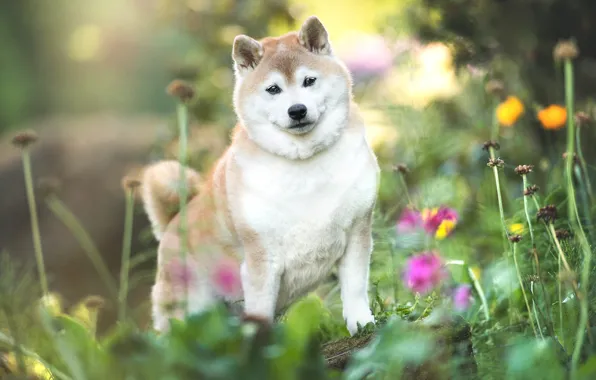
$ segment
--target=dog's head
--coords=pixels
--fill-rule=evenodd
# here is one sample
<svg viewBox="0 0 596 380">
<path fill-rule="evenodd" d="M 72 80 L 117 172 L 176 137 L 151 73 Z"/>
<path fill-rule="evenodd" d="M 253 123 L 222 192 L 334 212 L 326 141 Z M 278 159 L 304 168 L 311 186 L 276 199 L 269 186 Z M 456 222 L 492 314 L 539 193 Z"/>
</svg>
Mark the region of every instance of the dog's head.
<svg viewBox="0 0 596 380">
<path fill-rule="evenodd" d="M 333 54 L 326 29 L 317 17 L 312 16 L 305 21 L 299 32 L 292 32 L 280 37 L 268 37 L 259 42 L 245 35 L 235 37 L 232 55 L 235 67 L 236 79 L 234 94 L 234 103 L 238 117 L 248 133 L 249 137 L 265 150 L 292 159 L 306 159 L 336 142 L 347 123 L 351 98 L 351 79 L 348 70 Z"/>
</svg>

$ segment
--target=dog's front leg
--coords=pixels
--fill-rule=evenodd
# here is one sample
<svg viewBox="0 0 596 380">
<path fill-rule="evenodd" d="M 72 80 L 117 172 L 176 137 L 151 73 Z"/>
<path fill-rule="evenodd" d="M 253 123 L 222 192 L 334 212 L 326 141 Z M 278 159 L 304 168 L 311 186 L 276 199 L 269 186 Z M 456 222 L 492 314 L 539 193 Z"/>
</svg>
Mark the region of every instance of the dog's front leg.
<svg viewBox="0 0 596 380">
<path fill-rule="evenodd" d="M 261 318 L 273 322 L 279 290 L 281 275 L 277 258 L 269 255 L 261 245 L 256 246 L 254 240 L 245 245 L 245 258 L 241 268 L 241 275 L 244 297 L 245 316 Z"/>
<path fill-rule="evenodd" d="M 363 328 L 369 322 L 376 322 L 370 310 L 368 294 L 369 265 L 372 248 L 372 210 L 366 217 L 356 222 L 348 239 L 348 243 L 344 254 L 339 263 L 339 277 L 341 289 L 341 296 L 343 307 L 343 316 L 348 330 L 352 336 L 357 332 L 357 326 L 358 322 Z"/>
</svg>

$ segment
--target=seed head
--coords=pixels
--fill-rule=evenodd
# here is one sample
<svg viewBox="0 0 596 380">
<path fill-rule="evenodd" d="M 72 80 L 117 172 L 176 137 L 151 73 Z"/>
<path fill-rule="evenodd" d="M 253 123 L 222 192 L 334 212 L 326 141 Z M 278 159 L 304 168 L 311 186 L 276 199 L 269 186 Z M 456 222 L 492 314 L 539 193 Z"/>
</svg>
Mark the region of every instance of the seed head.
<svg viewBox="0 0 596 380">
<path fill-rule="evenodd" d="M 490 158 L 488 161 L 487 166 L 492 167 L 490 168 L 497 167 L 502 167 L 504 166 L 504 162 L 502 159 L 498 158 L 492 159 L 494 158 Z"/>
<path fill-rule="evenodd" d="M 507 238 L 513 243 L 517 243 L 521 241 L 522 237 L 521 235 L 513 234 L 515 235 L 511 235 Z"/>
<path fill-rule="evenodd" d="M 524 195 L 526 196 L 530 196 L 536 193 L 539 189 L 540 188 L 536 185 L 532 185 L 528 187 L 524 190 Z"/>
<path fill-rule="evenodd" d="M 551 204 L 541 208 L 539 210 L 537 213 L 537 220 L 542 220 L 546 223 L 550 223 L 554 221 L 557 217 L 557 213 L 556 206 Z"/>
<path fill-rule="evenodd" d="M 44 199 L 50 196 L 56 195 L 60 192 L 61 188 L 61 182 L 57 178 L 51 177 L 43 177 L 38 180 L 37 184 L 37 188 Z"/>
<path fill-rule="evenodd" d="M 408 167 L 405 164 L 401 163 L 393 166 L 393 171 L 397 173 L 402 173 L 400 174 L 405 175 L 409 173 L 410 172 Z"/>
<path fill-rule="evenodd" d="M 555 232 L 557 239 L 562 240 L 566 240 L 570 238 L 571 236 L 571 232 L 565 229 L 557 229 Z"/>
<path fill-rule="evenodd" d="M 564 40 L 557 43 L 553 51 L 553 55 L 556 60 L 573 60 L 578 56 L 579 52 L 577 45 L 573 41 L 569 40 Z"/>
<path fill-rule="evenodd" d="M 181 80 L 173 80 L 167 87 L 166 91 L 170 96 L 177 97 L 181 102 L 185 103 L 191 100 L 195 96 L 195 91 L 193 87 L 188 83 Z"/>
<path fill-rule="evenodd" d="M 517 174 L 521 175 L 525 175 L 533 171 L 534 165 L 519 165 L 514 169 Z"/>
<path fill-rule="evenodd" d="M 530 274 L 532 275 L 527 275 L 526 278 L 528 282 L 539 282 L 540 280 L 539 276 L 534 274 Z"/>
<path fill-rule="evenodd" d="M 38 136 L 36 132 L 31 130 L 27 130 L 18 133 L 12 137 L 12 144 L 19 148 L 23 149 L 34 143 L 38 140 Z"/>
<path fill-rule="evenodd" d="M 141 184 L 140 180 L 134 177 L 129 176 L 125 176 L 122 180 L 122 186 L 125 192 L 129 190 L 132 191 L 136 190 Z"/>
<path fill-rule="evenodd" d="M 88 296 L 84 301 L 84 305 L 89 309 L 95 309 L 95 310 L 103 308 L 105 304 L 105 300 L 101 297 L 92 295 L 94 296 Z"/>
<path fill-rule="evenodd" d="M 494 150 L 498 150 L 500 149 L 500 145 L 497 141 L 493 140 L 488 140 L 483 143 L 483 150 L 484 150 L 488 151 L 491 146 Z"/>
<path fill-rule="evenodd" d="M 575 115 L 575 121 L 578 126 L 583 126 L 588 124 L 592 122 L 593 121 L 591 116 L 587 113 L 582 111 L 578 111 Z"/>
<path fill-rule="evenodd" d="M 577 154 L 578 153 L 574 153 L 573 157 L 573 161 L 575 164 L 579 164 L 579 158 Z M 566 160 L 568 156 L 567 152 L 566 152 L 562 154 L 562 158 L 565 160 Z"/>
<path fill-rule="evenodd" d="M 503 95 L 505 90 L 503 81 L 498 80 L 494 79 L 489 81 L 488 81 L 485 86 L 485 90 L 488 94 L 492 95 L 499 96 Z"/>
</svg>

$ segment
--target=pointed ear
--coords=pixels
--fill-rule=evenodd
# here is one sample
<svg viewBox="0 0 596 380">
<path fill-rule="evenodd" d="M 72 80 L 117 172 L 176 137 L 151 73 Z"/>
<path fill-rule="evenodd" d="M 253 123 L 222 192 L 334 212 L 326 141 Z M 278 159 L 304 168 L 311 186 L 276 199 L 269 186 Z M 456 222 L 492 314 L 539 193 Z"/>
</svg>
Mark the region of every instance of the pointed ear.
<svg viewBox="0 0 596 380">
<path fill-rule="evenodd" d="M 261 44 L 255 40 L 245 35 L 239 35 L 234 38 L 232 57 L 234 61 L 237 71 L 241 73 L 255 68 L 260 61 L 262 57 L 263 52 Z"/>
<path fill-rule="evenodd" d="M 325 28 L 319 19 L 315 16 L 310 16 L 303 24 L 299 32 L 299 40 L 302 46 L 303 46 L 313 53 L 329 55 L 333 53 L 331 47 L 328 37 L 328 34 Z"/>
</svg>

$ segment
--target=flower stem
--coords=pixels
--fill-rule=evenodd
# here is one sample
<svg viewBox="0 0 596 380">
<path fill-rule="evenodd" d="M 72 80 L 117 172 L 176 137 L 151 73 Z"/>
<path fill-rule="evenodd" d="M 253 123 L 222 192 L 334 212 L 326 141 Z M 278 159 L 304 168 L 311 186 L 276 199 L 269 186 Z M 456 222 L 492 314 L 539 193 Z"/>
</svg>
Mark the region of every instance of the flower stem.
<svg viewBox="0 0 596 380">
<path fill-rule="evenodd" d="M 404 176 L 401 172 L 399 176 L 400 177 L 400 181 L 402 185 L 407 198 L 408 199 L 409 207 L 414 207 L 414 202 L 413 204 L 412 199 L 409 193 L 408 187 Z"/>
<path fill-rule="evenodd" d="M 588 173 L 588 169 L 586 161 L 583 154 L 583 150 L 581 146 L 581 132 L 582 128 L 579 128 L 576 134 L 576 140 L 577 152 L 579 160 L 585 183 L 585 189 L 589 197 L 592 204 L 594 204 L 594 195 L 592 189 L 590 178 Z"/>
<path fill-rule="evenodd" d="M 534 235 L 533 229 L 529 212 L 528 201 L 526 196 L 523 197 L 524 204 L 524 208 L 530 234 L 532 247 L 535 248 L 535 244 Z M 524 173 L 524 175 L 522 175 L 523 184 L 523 188 L 522 190 L 527 188 L 528 186 L 527 177 Z"/>
<path fill-rule="evenodd" d="M 503 251 L 505 260 L 509 269 L 511 265 L 510 260 L 508 253 L 507 244 L 508 242 L 511 249 L 511 243 L 508 238 L 507 226 L 505 221 L 503 204 L 500 186 L 499 175 L 497 166 L 493 166 L 492 168 L 494 176 L 499 210 L 502 227 L 502 233 L 504 241 L 504 249 Z M 510 322 L 512 321 L 512 317 L 511 310 L 513 302 L 512 298 L 511 293 L 509 293 L 508 302 L 508 311 Z M 491 159 L 495 159 L 495 152 L 493 147 L 489 147 L 489 152 Z"/>
<path fill-rule="evenodd" d="M 538 334 L 534 324 L 534 321 L 532 317 L 532 313 L 527 297 L 523 283 L 517 260 L 516 250 L 517 244 L 513 242 L 512 247 L 514 263 L 518 279 L 524 300 L 527 308 L 528 314 L 528 318 L 535 336 L 538 337 Z"/>
<path fill-rule="evenodd" d="M 120 277 L 120 284 L 118 300 L 119 302 L 118 318 L 120 322 L 124 322 L 126 315 L 128 288 L 128 283 L 130 264 L 133 219 L 134 207 L 134 191 L 131 189 L 126 189 L 126 200 L 125 219 L 121 266 Z"/>
<path fill-rule="evenodd" d="M 532 295 L 532 303 L 534 315 L 536 319 L 538 330 L 542 339 L 544 340 L 544 336 L 542 332 L 542 329 L 540 325 L 540 321 L 537 310 L 536 304 L 534 298 L 534 283 L 533 280 L 530 284 L 530 291 Z"/>
<path fill-rule="evenodd" d="M 42 249 L 38 218 L 34 191 L 33 188 L 32 171 L 29 151 L 27 148 L 23 148 L 22 153 L 22 157 L 23 169 L 25 181 L 27 198 L 29 207 L 30 216 L 34 249 L 40 283 L 43 295 L 46 296 L 49 292 Z"/>
<path fill-rule="evenodd" d="M 178 189 L 178 193 L 180 202 L 180 220 L 179 231 L 181 239 L 180 252 L 183 263 L 186 263 L 186 255 L 188 252 L 188 225 L 186 205 L 188 196 L 187 192 L 186 173 L 186 169 L 188 161 L 187 155 L 188 133 L 188 110 L 186 104 L 180 101 L 177 106 L 177 120 L 179 132 L 179 151 L 178 158 L 180 165 L 180 181 Z M 185 290 L 185 317 L 188 313 L 188 290 L 185 286 L 184 292 Z"/>
<path fill-rule="evenodd" d="M 571 224 L 576 231 L 584 254 L 583 266 L 581 276 L 581 281 L 583 289 L 589 289 L 589 278 L 592 253 L 580 220 L 575 198 L 575 192 L 573 182 L 573 171 L 575 147 L 574 98 L 574 78 L 573 65 L 571 59 L 566 59 L 564 63 L 565 91 L 565 97 L 567 112 L 567 160 L 566 164 L 568 207 L 568 216 L 571 220 Z M 585 335 L 584 329 L 588 321 L 588 303 L 587 296 L 580 299 L 580 319 L 576 336 L 576 344 L 574 348 L 572 356 L 571 371 L 572 379 L 576 374 Z"/>
</svg>

